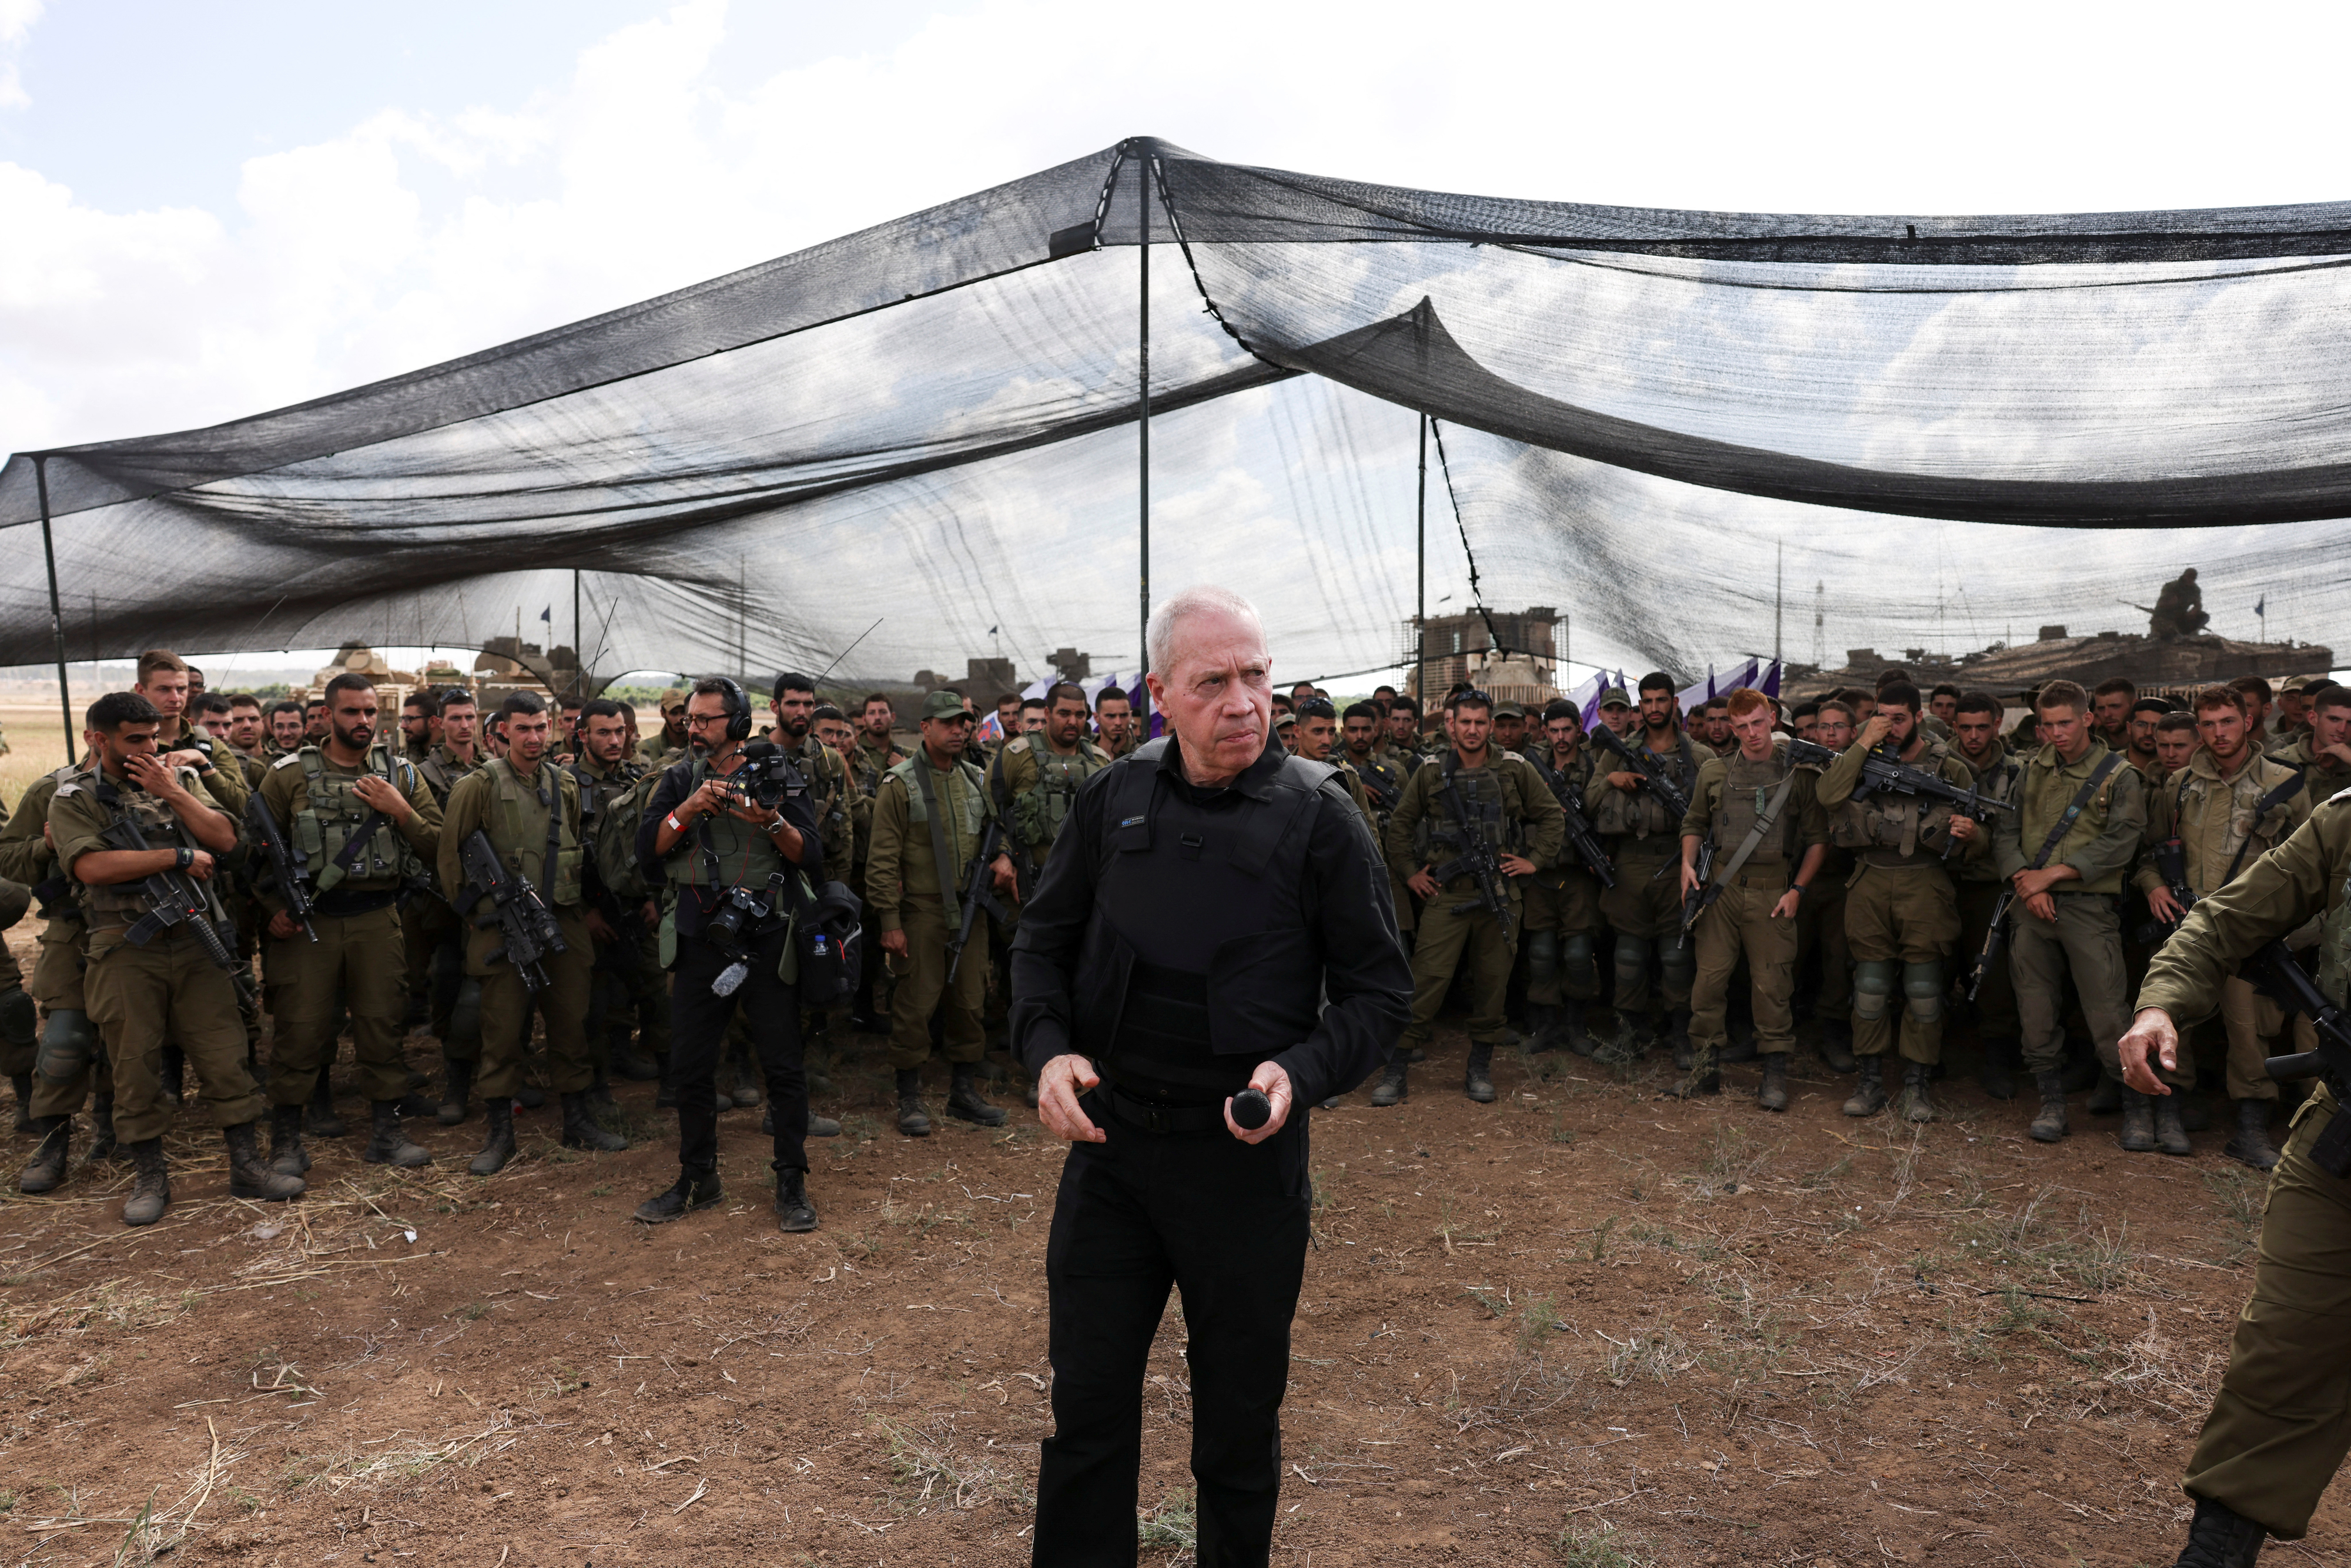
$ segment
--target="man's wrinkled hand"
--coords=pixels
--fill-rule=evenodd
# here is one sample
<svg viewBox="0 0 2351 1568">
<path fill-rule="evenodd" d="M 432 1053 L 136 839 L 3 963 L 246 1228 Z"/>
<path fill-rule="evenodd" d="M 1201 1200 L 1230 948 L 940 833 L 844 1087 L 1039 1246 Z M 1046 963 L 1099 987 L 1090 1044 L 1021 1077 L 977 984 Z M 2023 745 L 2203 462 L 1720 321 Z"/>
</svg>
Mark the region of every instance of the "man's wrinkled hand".
<svg viewBox="0 0 2351 1568">
<path fill-rule="evenodd" d="M 2143 1093 L 2168 1095 L 2172 1091 L 2157 1077 L 2155 1063 L 2166 1071 L 2177 1070 L 2179 1036 L 2172 1019 L 2162 1009 L 2150 1008 L 2139 1011 L 2129 1029 L 2117 1043 L 2125 1083 Z"/>
<path fill-rule="evenodd" d="M 1106 1134 L 1087 1117 L 1078 1103 L 1080 1095 L 1096 1086 L 1101 1081 L 1090 1060 L 1081 1054 L 1069 1053 L 1052 1058 L 1046 1064 L 1038 1081 L 1040 1119 L 1050 1132 L 1067 1142 L 1106 1143 Z M 1280 1107 L 1277 1107 L 1276 1122 L 1278 1125 Z"/>
<path fill-rule="evenodd" d="M 1245 1144 L 1255 1145 L 1272 1138 L 1284 1125 L 1294 1101 L 1294 1089 L 1285 1070 L 1274 1061 L 1259 1063 L 1248 1084 L 1264 1093 L 1270 1103 L 1271 1114 L 1263 1125 L 1253 1130 L 1241 1128 L 1232 1118 L 1232 1098 L 1228 1096 L 1224 1105 L 1224 1116 L 1228 1131 Z"/>
</svg>

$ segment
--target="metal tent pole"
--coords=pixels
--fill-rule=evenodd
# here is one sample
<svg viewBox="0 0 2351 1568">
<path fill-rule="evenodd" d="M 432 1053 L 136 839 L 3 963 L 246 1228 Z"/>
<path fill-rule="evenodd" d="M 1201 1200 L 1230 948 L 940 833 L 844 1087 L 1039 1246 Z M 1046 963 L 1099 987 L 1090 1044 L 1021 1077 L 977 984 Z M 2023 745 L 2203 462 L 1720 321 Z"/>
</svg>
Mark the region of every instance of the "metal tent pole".
<svg viewBox="0 0 2351 1568">
<path fill-rule="evenodd" d="M 1146 146 L 1137 159 L 1139 246 L 1139 664 L 1147 672 L 1150 660 L 1147 638 L 1151 607 L 1150 579 L 1150 186 L 1149 152 Z M 1141 721 L 1146 737 L 1149 729 L 1150 698 L 1147 685 L 1140 695 Z"/>
<path fill-rule="evenodd" d="M 580 581 L 580 570 L 575 567 L 573 570 L 574 645 L 574 677 L 572 685 L 572 695 L 584 698 L 586 672 L 584 668 L 584 645 L 582 638 Z"/>
<path fill-rule="evenodd" d="M 1426 463 L 1428 438 L 1428 417 L 1424 412 L 1419 419 L 1418 485 L 1416 512 L 1416 577 L 1415 695 L 1420 708 L 1419 722 L 1425 727 L 1428 706 L 1426 675 Z"/>
<path fill-rule="evenodd" d="M 46 455 L 34 455 L 34 460 L 52 619 L 53 639 L 56 652 L 67 760 L 69 766 L 78 760 L 58 580 L 54 550 L 48 492 L 46 480 Z"/>
</svg>

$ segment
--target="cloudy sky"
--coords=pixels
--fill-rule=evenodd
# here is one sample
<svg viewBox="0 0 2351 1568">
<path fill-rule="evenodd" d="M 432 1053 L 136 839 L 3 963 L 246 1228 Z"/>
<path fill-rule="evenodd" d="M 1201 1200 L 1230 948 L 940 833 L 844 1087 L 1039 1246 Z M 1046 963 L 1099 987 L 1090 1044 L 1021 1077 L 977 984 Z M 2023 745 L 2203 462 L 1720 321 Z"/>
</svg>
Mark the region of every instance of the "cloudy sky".
<svg viewBox="0 0 2351 1568">
<path fill-rule="evenodd" d="M 147 0 L 0 0 L 0 449 L 22 450 L 209 423 L 426 364 L 721 273 L 1148 131 L 1226 159 L 1445 189 L 1648 205 L 1823 212 L 2064 211 L 2303 201 L 2343 196 L 2338 67 L 2346 24 L 2340 8 L 1724 6 L 1217 4 L 1134 8 L 1009 0 L 842 6 L 716 0 L 345 5 Z"/>
</svg>

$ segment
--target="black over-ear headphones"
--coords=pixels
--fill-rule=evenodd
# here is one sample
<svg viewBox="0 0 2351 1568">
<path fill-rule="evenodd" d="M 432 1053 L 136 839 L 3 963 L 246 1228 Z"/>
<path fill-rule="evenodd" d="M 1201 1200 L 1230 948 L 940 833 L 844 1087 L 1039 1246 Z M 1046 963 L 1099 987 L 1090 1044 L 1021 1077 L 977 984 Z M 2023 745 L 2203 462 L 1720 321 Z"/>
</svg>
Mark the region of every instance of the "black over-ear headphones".
<svg viewBox="0 0 2351 1568">
<path fill-rule="evenodd" d="M 743 741 L 750 735 L 753 714 L 747 694 L 741 686 L 729 677 L 716 677 L 724 687 L 728 697 L 726 738 L 731 741 Z"/>
</svg>

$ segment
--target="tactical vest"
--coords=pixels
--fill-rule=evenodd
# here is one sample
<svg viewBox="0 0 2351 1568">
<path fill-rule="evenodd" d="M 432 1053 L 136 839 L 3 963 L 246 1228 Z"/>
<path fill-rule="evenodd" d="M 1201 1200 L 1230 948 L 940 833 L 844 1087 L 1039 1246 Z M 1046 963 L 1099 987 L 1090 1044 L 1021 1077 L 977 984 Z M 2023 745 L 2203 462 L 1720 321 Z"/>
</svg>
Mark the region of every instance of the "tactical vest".
<svg viewBox="0 0 2351 1568">
<path fill-rule="evenodd" d="M 117 820 L 126 816 L 136 823 L 151 849 L 204 848 L 185 834 L 175 812 L 161 799 L 142 789 L 106 779 L 97 767 L 78 769 L 58 786 L 59 796 L 94 790 Z M 149 910 L 141 879 L 99 886 L 76 882 L 77 897 L 89 925 L 97 928 L 136 924 Z M 204 799 L 198 773 L 192 768 L 178 768 L 181 784 Z"/>
<path fill-rule="evenodd" d="M 1917 797 L 1876 791 L 1865 797 L 1850 798 L 1838 808 L 1832 824 L 1832 841 L 1840 847 L 1857 852 L 1894 852 L 1864 855 L 1872 863 L 1881 864 L 1917 856 L 1921 836 L 1937 828 L 1947 831 L 1951 807 L 1940 801 L 1923 802 Z M 1939 743 L 1931 741 L 1911 766 L 1922 772 L 1939 775 L 1948 750 Z"/>
<path fill-rule="evenodd" d="M 633 904 L 653 895 L 655 889 L 646 879 L 636 845 L 644 810 L 665 771 L 637 762 L 622 762 L 604 783 L 626 776 L 626 786 L 600 803 L 592 835 L 598 878 L 607 891 L 626 903 Z"/>
<path fill-rule="evenodd" d="M 1626 792 L 1611 787 L 1604 794 L 1593 822 L 1595 831 L 1641 841 L 1656 838 L 1678 853 L 1680 823 L 1650 789 L 1642 787 Z M 1686 734 L 1677 733 L 1677 752 L 1649 755 L 1646 760 L 1667 770 L 1671 781 L 1687 794 L 1694 789 L 1698 765 Z M 1598 771 L 1636 771 L 1612 754 L 1606 762 L 1594 764 Z M 1637 752 L 1643 743 L 1637 738 L 1627 743 Z"/>
<path fill-rule="evenodd" d="M 1092 752 L 1081 742 L 1076 754 L 1065 757 L 1031 737 L 1026 749 L 1037 770 L 1035 782 L 1011 800 L 1010 824 L 1022 841 L 1041 853 L 1056 841 L 1080 788 L 1089 778 L 1110 765 L 1110 760 Z"/>
<path fill-rule="evenodd" d="M 292 755 L 305 775 L 306 804 L 295 816 L 292 831 L 293 846 L 302 852 L 312 873 L 339 858 L 371 811 L 355 791 L 360 776 L 328 770 L 318 746 L 307 745 Z M 425 873 L 425 867 L 404 835 L 385 818 L 350 865 L 342 885 L 405 882 Z M 383 745 L 376 745 L 366 755 L 367 776 L 392 776 L 393 766 Z M 394 784 L 405 793 L 407 780 L 415 776 L 412 766 L 402 759 Z"/>
<path fill-rule="evenodd" d="M 1494 754 L 1485 768 L 1467 771 L 1460 767 L 1458 751 L 1447 750 L 1440 764 L 1460 803 L 1458 810 L 1441 788 L 1431 792 L 1415 831 L 1416 854 L 1426 863 L 1442 863 L 1460 856 L 1474 841 L 1482 841 L 1499 854 L 1518 853 L 1523 839 L 1522 824 L 1513 811 L 1502 778 L 1502 753 Z"/>
<path fill-rule="evenodd" d="M 508 762 L 495 758 L 478 769 L 490 775 L 490 803 L 485 814 L 487 835 L 509 872 L 540 890 L 545 902 L 553 907 L 576 906 L 581 902 L 584 849 L 574 825 L 580 791 L 576 779 L 561 768 L 543 760 L 533 785 L 525 783 Z M 551 877 L 547 873 L 547 858 L 551 850 L 556 860 Z"/>
<path fill-rule="evenodd" d="M 2226 874 L 2274 848 L 2291 831 L 2293 791 L 2255 820 L 2254 810 L 2271 788 L 2286 780 L 2266 781 L 2258 755 L 2231 780 L 2224 781 L 2199 773 L 2192 765 L 2180 770 L 2173 801 L 2171 833 L 2183 841 L 2190 885 L 2199 897 L 2210 895 Z M 2217 836 L 2201 818 L 2217 805 L 2226 810 L 2227 820 Z M 2199 820 L 2191 828 L 2189 821 L 2190 805 L 2198 809 Z"/>
<path fill-rule="evenodd" d="M 470 767 L 458 763 L 441 747 L 435 747 L 429 751 L 425 758 L 417 765 L 420 773 L 433 791 L 437 802 L 445 807 L 450 793 L 457 781 L 486 765 L 486 759 L 478 754 L 475 762 Z"/>
<path fill-rule="evenodd" d="M 959 876 L 963 862 L 975 852 L 985 827 L 984 783 L 978 769 L 970 762 L 958 758 L 954 771 L 965 788 L 952 792 L 944 809 L 956 813 L 946 824 L 948 831 L 947 849 L 957 859 L 955 865 L 935 868 L 942 890 L 953 887 Z M 909 834 L 928 849 L 929 794 L 914 770 L 930 768 L 926 758 L 919 753 L 893 766 L 888 772 L 901 780 L 907 796 L 909 828 L 925 830 L 921 834 Z M 928 781 L 935 791 L 937 788 L 935 769 Z"/>
<path fill-rule="evenodd" d="M 1714 811 L 1714 843 L 1718 856 L 1725 862 L 1753 830 L 1771 797 L 1790 772 L 1785 744 L 1775 743 L 1771 756 L 1759 761 L 1750 760 L 1736 747 L 1727 754 L 1722 793 Z M 1794 862 L 1797 858 L 1798 817 L 1792 790 L 1782 807 L 1775 831 L 1760 841 L 1746 863 L 1750 866 Z"/>
<path fill-rule="evenodd" d="M 687 852 L 671 854 L 664 862 L 666 878 L 673 885 L 721 888 L 739 885 L 754 889 L 763 888 L 787 869 L 782 856 L 771 839 L 753 823 L 742 821 L 723 809 L 702 815 L 688 829 L 693 848 Z M 674 765 L 686 768 L 686 787 L 682 797 L 690 795 L 714 775 L 707 758 L 697 755 L 689 763 Z"/>
<path fill-rule="evenodd" d="M 1328 766 L 1286 756 L 1273 770 L 1265 800 L 1233 792 L 1212 807 L 1195 804 L 1174 788 L 1160 763 L 1169 742 L 1162 737 L 1113 763 L 1102 824 L 1097 883 L 1071 987 L 1073 1047 L 1099 1061 L 1121 1091 L 1171 1103 L 1212 1103 L 1245 1086 L 1256 1065 L 1309 1036 L 1319 1015 L 1324 961 L 1302 875 L 1313 817 L 1319 810 L 1357 810 Z"/>
</svg>

